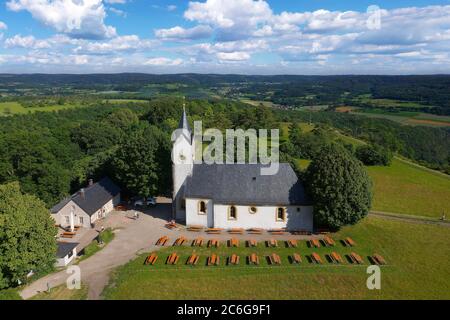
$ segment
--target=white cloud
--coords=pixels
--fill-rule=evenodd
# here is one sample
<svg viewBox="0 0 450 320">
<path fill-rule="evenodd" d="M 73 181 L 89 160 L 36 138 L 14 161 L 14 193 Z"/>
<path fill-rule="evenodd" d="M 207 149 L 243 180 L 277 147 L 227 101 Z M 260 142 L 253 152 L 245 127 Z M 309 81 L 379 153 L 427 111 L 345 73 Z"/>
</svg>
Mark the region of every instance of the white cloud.
<svg viewBox="0 0 450 320">
<path fill-rule="evenodd" d="M 238 52 L 218 52 L 217 55 L 218 58 L 223 61 L 244 61 L 250 59 L 250 54 L 246 52 L 240 52 L 236 51 Z"/>
<path fill-rule="evenodd" d="M 64 33 L 76 38 L 89 38 L 96 39 L 113 37 L 116 33 L 115 27 L 104 25 L 104 20 L 106 15 L 102 0 L 11 0 L 6 3 L 9 10 L 16 11 L 27 10 L 37 20 L 54 29 L 59 32 Z"/>
<path fill-rule="evenodd" d="M 126 0 L 104 0 L 106 3 L 111 4 L 124 4 L 128 1 Z"/>
<path fill-rule="evenodd" d="M 186 29 L 179 26 L 174 27 L 169 29 L 161 29 L 155 30 L 155 34 L 158 38 L 166 40 L 192 40 L 206 38 L 211 36 L 213 31 L 211 27 L 203 25 L 199 25 L 192 28 Z"/>
<path fill-rule="evenodd" d="M 50 45 L 51 46 L 49 42 L 45 40 L 38 40 L 33 37 L 35 36 L 27 36 L 15 35 L 14 37 L 8 38 L 5 41 L 5 47 L 8 48 L 14 48 L 14 47 L 18 48 L 39 49 L 50 48 Z"/>
<path fill-rule="evenodd" d="M 125 11 L 111 7 L 109 8 L 108 9 L 108 10 L 119 16 L 124 17 L 128 16 L 127 15 L 127 13 Z"/>
<path fill-rule="evenodd" d="M 0 30 L 6 30 L 7 28 L 7 26 L 4 22 L 0 21 Z"/>
<path fill-rule="evenodd" d="M 112 54 L 116 52 L 131 51 L 137 51 L 149 49 L 156 46 L 157 42 L 156 40 L 141 39 L 136 35 L 128 35 L 124 36 L 120 36 L 109 40 L 103 41 L 79 41 L 78 46 L 74 51 L 78 53 L 95 54 L 97 55 Z"/>
<path fill-rule="evenodd" d="M 233 40 L 245 38 L 257 28 L 259 24 L 269 20 L 272 15 L 272 11 L 268 3 L 260 0 L 256 1 L 250 0 L 208 0 L 204 3 L 198 2 L 189 2 L 189 6 L 184 16 L 187 20 L 194 21 L 204 24 L 209 24 L 217 29 L 219 39 L 224 40 Z"/>
<path fill-rule="evenodd" d="M 157 57 L 155 58 L 151 58 L 144 62 L 145 65 L 156 66 L 177 66 L 182 64 L 183 62 L 183 60 L 178 58 L 179 59 L 172 59 L 164 57 Z"/>
<path fill-rule="evenodd" d="M 168 11 L 175 11 L 177 8 L 177 6 L 175 5 L 168 5 L 167 8 Z"/>
</svg>

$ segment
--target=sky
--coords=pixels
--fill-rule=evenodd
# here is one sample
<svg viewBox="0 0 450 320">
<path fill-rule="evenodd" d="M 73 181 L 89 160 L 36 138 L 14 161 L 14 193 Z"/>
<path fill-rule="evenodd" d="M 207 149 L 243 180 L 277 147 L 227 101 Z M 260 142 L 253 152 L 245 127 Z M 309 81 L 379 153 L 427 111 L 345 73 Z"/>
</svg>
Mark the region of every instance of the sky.
<svg viewBox="0 0 450 320">
<path fill-rule="evenodd" d="M 296 74 L 425 74 L 450 73 L 450 0 L 371 0 L 205 0 L 199 1 L 157 0 L 0 0 L 0 73 L 113 73 L 120 72 L 175 73 Z"/>
</svg>

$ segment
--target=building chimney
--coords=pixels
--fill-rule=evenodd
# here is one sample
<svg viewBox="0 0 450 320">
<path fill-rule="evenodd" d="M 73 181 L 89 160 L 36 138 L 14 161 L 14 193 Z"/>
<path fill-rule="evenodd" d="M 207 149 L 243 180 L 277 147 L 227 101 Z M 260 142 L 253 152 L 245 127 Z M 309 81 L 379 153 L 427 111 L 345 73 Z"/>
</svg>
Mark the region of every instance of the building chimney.
<svg viewBox="0 0 450 320">
<path fill-rule="evenodd" d="M 88 181 L 88 185 L 89 187 L 93 185 L 94 184 L 93 179 L 89 179 Z"/>
<path fill-rule="evenodd" d="M 83 187 L 82 189 L 80 189 L 79 193 L 81 198 L 84 199 L 85 199 L 85 191 Z"/>
</svg>

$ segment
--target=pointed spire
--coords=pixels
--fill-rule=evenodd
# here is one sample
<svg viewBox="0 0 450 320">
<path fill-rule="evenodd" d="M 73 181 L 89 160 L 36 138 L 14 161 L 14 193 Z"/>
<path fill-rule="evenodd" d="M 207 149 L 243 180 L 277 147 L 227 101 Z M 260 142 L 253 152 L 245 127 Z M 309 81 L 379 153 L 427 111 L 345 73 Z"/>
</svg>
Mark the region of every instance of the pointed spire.
<svg viewBox="0 0 450 320">
<path fill-rule="evenodd" d="M 180 120 L 178 128 L 181 129 L 185 129 L 189 131 L 190 134 L 191 132 L 191 131 L 187 118 L 185 107 L 185 99 L 183 96 L 183 111 L 182 116 Z"/>
</svg>

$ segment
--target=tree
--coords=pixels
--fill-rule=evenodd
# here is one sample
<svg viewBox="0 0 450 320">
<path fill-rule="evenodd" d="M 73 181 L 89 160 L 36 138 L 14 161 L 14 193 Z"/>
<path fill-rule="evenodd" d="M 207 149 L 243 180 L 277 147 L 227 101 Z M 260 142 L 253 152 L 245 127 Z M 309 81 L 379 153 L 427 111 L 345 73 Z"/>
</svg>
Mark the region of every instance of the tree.
<svg viewBox="0 0 450 320">
<path fill-rule="evenodd" d="M 381 165 L 386 166 L 390 164 L 393 156 L 391 152 L 387 149 L 377 145 L 363 145 L 356 148 L 355 156 L 362 162 L 366 165 Z"/>
<path fill-rule="evenodd" d="M 124 131 L 131 127 L 132 125 L 136 125 L 139 121 L 139 119 L 137 115 L 131 110 L 127 108 L 123 108 L 125 109 L 121 109 L 115 110 L 108 115 L 106 119 L 107 122 L 116 128 L 120 129 Z"/>
<path fill-rule="evenodd" d="M 316 221 L 320 224 L 329 226 L 334 229 L 338 229 L 345 225 L 354 224 L 367 215 L 371 205 L 372 191 L 371 193 L 372 186 L 371 181 L 362 163 L 357 160 L 353 157 L 341 146 L 335 144 L 331 144 L 322 148 L 309 166 L 306 173 L 306 178 L 308 190 L 312 197 L 314 202 L 314 213 Z"/>
<path fill-rule="evenodd" d="M 155 126 L 148 126 L 132 132 L 124 138 L 117 151 L 115 156 L 112 161 L 112 173 L 116 178 L 130 193 L 144 197 L 148 197 L 160 193 L 166 194 L 170 186 L 171 177 L 170 140 L 168 136 Z"/>
<path fill-rule="evenodd" d="M 32 270 L 36 273 L 52 270 L 55 261 L 56 245 L 55 237 L 57 233 L 56 229 L 48 211 L 43 202 L 34 196 L 21 193 L 19 183 L 15 182 L 0 186 L 0 289 L 17 285 L 18 280 L 24 282 L 28 273 Z"/>
</svg>

